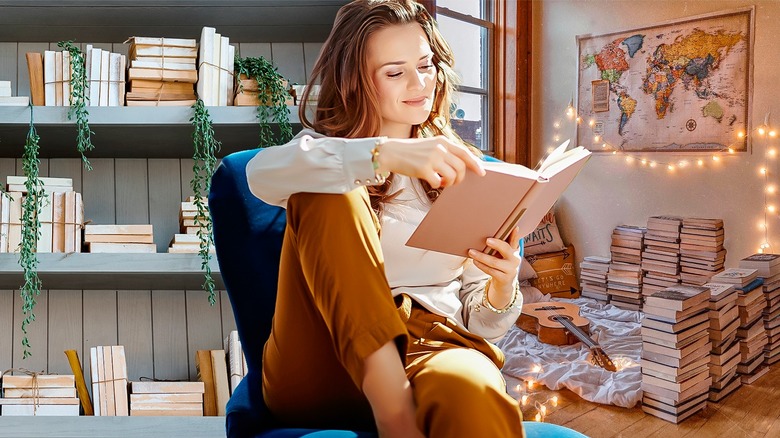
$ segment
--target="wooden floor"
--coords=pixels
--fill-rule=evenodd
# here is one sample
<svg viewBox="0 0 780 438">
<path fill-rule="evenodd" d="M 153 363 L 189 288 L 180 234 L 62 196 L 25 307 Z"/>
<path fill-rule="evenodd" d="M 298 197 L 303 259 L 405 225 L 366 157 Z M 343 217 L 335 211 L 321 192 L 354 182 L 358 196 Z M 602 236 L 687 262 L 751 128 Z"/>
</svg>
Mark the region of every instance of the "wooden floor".
<svg viewBox="0 0 780 438">
<path fill-rule="evenodd" d="M 676 425 L 644 413 L 639 406 L 629 409 L 587 402 L 569 390 L 552 391 L 545 389 L 534 394 L 534 398 L 543 399 L 557 395 L 560 401 L 557 407 L 549 408 L 545 421 L 571 428 L 593 438 L 623 437 L 628 438 L 662 437 L 666 438 L 683 437 L 689 438 L 698 437 L 704 438 L 717 437 L 780 437 L 780 364 L 775 364 L 768 373 L 751 385 L 744 385 L 736 391 L 717 404 L 709 403 L 705 410 Z M 525 420 L 533 420 L 537 412 L 534 407 L 523 408 Z"/>
</svg>

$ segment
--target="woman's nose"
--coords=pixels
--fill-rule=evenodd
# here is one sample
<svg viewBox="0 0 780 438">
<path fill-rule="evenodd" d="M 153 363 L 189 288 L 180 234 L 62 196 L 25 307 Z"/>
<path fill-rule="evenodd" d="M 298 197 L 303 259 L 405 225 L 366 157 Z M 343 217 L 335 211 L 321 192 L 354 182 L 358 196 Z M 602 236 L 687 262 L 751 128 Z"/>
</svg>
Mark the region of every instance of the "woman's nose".
<svg viewBox="0 0 780 438">
<path fill-rule="evenodd" d="M 408 86 L 409 89 L 415 90 L 420 89 L 424 89 L 426 80 L 426 74 L 418 72 L 414 75 L 410 75 L 410 80 Z"/>
</svg>

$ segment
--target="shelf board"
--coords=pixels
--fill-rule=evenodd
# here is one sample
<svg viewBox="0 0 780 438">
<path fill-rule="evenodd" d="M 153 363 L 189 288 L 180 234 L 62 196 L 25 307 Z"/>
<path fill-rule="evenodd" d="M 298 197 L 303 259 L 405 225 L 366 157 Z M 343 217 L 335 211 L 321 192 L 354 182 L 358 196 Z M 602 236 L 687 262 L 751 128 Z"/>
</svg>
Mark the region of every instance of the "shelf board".
<svg viewBox="0 0 780 438">
<path fill-rule="evenodd" d="M 197 290 L 202 288 L 204 274 L 201 268 L 201 260 L 199 254 L 175 254 L 165 253 L 143 254 L 87 253 L 39 253 L 38 274 L 44 289 L 97 290 Z M 24 282 L 22 269 L 18 263 L 18 254 L 4 253 L 0 255 L 0 289 L 18 289 Z M 211 256 L 210 266 L 217 289 L 225 289 L 215 256 Z"/>
<path fill-rule="evenodd" d="M 96 149 L 87 153 L 88 158 L 187 158 L 193 155 L 191 118 L 194 111 L 189 107 L 88 107 L 90 128 L 94 133 L 91 140 Z M 217 156 L 222 157 L 233 152 L 257 147 L 256 140 L 259 134 L 256 107 L 243 106 L 239 107 L 206 107 L 214 124 L 215 138 L 223 144 Z M 76 130 L 75 121 L 67 119 L 69 107 L 50 107 L 40 106 L 33 109 L 34 123 L 40 139 L 40 158 L 80 158 L 75 146 Z M 18 158 L 22 156 L 25 139 L 29 129 L 30 117 L 29 107 L 0 107 L 0 158 Z M 290 106 L 290 122 L 295 133 L 301 128 L 298 116 L 298 107 Z"/>
<path fill-rule="evenodd" d="M 0 437 L 16 437 L 41 438 L 54 436 L 61 437 L 85 437 L 124 438 L 158 436 L 164 436 L 170 438 L 207 438 L 225 436 L 225 417 L 122 417 L 110 416 L 48 417 L 44 416 L 26 417 L 7 416 L 2 419 L 0 430 Z"/>
<path fill-rule="evenodd" d="M 220 34 L 230 37 L 231 43 L 242 42 L 322 42 L 328 37 L 338 9 L 349 0 L 135 0 L 131 2 L 123 0 L 0 0 L 0 41 L 51 42 L 76 39 L 81 42 L 100 43 L 119 43 L 131 36 L 155 36 L 199 39 L 203 25 L 215 27 Z"/>
</svg>

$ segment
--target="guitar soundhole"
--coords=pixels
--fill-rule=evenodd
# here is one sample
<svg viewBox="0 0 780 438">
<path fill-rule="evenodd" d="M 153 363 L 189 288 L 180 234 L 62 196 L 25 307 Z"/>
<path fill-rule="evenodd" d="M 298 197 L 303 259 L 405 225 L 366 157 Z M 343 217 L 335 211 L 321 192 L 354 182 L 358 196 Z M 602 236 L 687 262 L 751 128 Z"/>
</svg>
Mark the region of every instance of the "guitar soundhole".
<svg viewBox="0 0 780 438">
<path fill-rule="evenodd" d="M 554 322 L 558 322 L 561 320 L 573 321 L 573 318 L 567 315 L 553 315 L 549 317 L 548 318 L 548 319 Z"/>
</svg>

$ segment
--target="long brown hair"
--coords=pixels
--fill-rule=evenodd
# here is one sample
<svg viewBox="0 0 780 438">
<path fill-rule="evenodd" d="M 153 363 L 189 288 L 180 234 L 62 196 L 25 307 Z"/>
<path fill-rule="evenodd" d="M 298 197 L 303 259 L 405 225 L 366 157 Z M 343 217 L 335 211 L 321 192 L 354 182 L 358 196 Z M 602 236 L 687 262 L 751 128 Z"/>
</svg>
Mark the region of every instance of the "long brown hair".
<svg viewBox="0 0 780 438">
<path fill-rule="evenodd" d="M 451 49 L 438 30 L 432 17 L 422 5 L 412 0 L 356 0 L 339 9 L 331 33 L 321 49 L 302 99 L 306 103 L 312 87 L 318 80 L 321 85 L 312 121 L 305 105 L 300 106 L 299 115 L 303 126 L 331 137 L 357 138 L 378 136 L 381 124 L 380 109 L 376 91 L 370 74 L 367 70 L 367 49 L 369 36 L 388 26 L 418 23 L 426 35 L 433 53 L 432 61 L 437 70 L 433 108 L 427 120 L 413 129 L 412 136 L 425 137 L 444 135 L 454 140 L 463 142 L 450 127 L 450 106 L 457 78 L 453 68 L 454 61 Z M 387 193 L 393 180 L 392 173 L 382 185 L 368 187 L 372 206 L 375 211 L 381 212 L 383 203 L 394 196 Z M 442 189 L 433 189 L 425 180 L 419 180 L 431 201 L 435 200 Z"/>
</svg>

